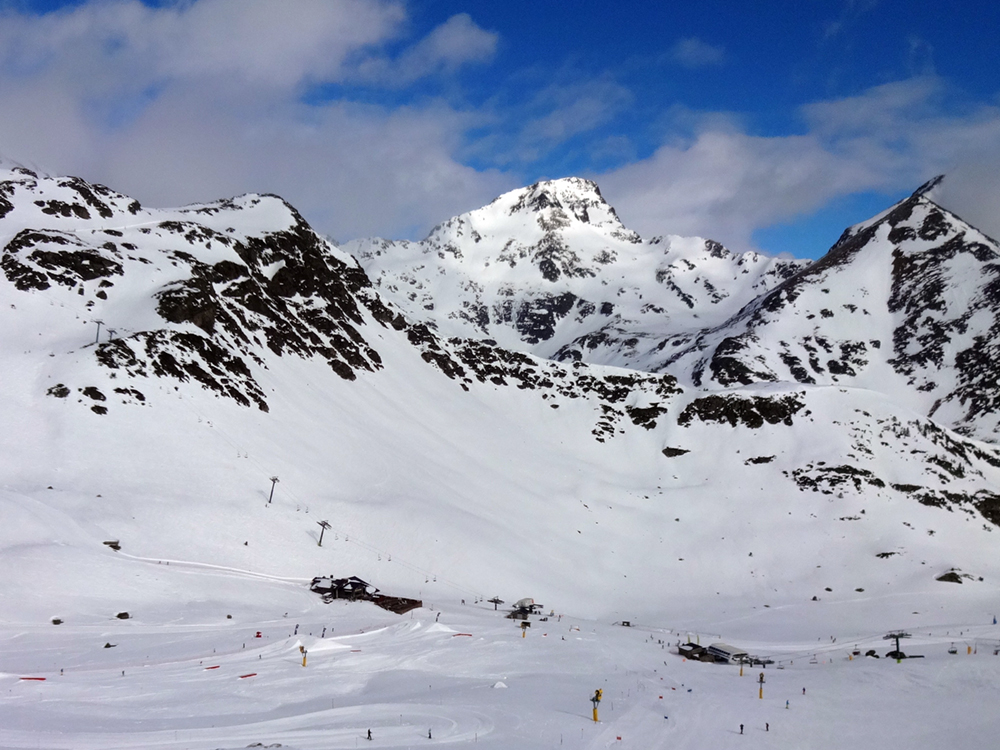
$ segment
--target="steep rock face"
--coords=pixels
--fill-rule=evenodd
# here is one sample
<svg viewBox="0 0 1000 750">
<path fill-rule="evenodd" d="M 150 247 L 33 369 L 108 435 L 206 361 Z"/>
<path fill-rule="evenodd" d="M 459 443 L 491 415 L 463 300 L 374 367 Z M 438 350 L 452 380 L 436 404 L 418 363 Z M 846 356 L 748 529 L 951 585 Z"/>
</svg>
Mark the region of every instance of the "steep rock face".
<svg viewBox="0 0 1000 750">
<path fill-rule="evenodd" d="M 922 189 L 874 219 L 849 229 L 826 255 L 746 306 L 722 325 L 702 331 L 691 344 L 656 366 L 698 386 L 734 386 L 754 383 L 792 381 L 806 384 L 849 385 L 877 390 L 968 435 L 996 441 L 998 428 L 997 335 L 1000 331 L 1000 245 L 933 202 Z"/>
<path fill-rule="evenodd" d="M 539 183 L 502 195 L 487 206 L 439 225 L 422 242 L 356 241 L 343 247 L 358 258 L 379 290 L 414 319 L 422 321 L 447 336 L 493 339 L 508 348 L 527 351 L 547 358 L 616 365 L 647 371 L 664 349 L 683 344 L 705 326 L 723 322 L 751 297 L 773 287 L 805 263 L 768 258 L 752 253 L 736 256 L 716 242 L 699 238 L 659 237 L 646 241 L 623 226 L 594 183 L 577 177 Z"/>
</svg>

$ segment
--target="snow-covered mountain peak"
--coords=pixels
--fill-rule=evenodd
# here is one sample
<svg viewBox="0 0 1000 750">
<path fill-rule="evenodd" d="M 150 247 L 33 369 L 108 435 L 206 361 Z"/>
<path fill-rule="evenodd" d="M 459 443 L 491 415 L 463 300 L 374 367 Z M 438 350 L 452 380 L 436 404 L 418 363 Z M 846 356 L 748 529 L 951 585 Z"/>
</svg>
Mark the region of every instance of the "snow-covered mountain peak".
<svg viewBox="0 0 1000 750">
<path fill-rule="evenodd" d="M 938 187 L 945 180 L 945 175 L 938 175 L 918 187 L 911 195 L 864 221 L 847 228 L 829 252 L 838 255 L 837 250 L 846 244 L 850 239 L 858 236 L 880 225 L 887 225 L 891 229 L 902 223 L 925 235 L 933 234 L 935 230 L 929 224 L 926 230 L 917 222 L 923 220 L 928 214 L 935 214 L 935 218 L 930 221 L 941 226 L 945 224 L 971 228 L 966 222 L 938 204 L 933 199 Z"/>
<path fill-rule="evenodd" d="M 742 300 L 773 287 L 806 262 L 779 260 L 754 253 L 735 255 L 713 240 L 666 235 L 646 241 L 622 224 L 593 181 L 573 177 L 539 183 L 501 195 L 487 206 L 456 217 L 438 226 L 420 243 L 364 239 L 343 246 L 357 258 L 378 288 L 409 315 L 450 336 L 494 339 L 504 346 L 551 358 L 621 365 L 642 369 L 663 356 L 651 351 L 670 333 L 686 335 L 727 318 L 742 306 Z"/>
<path fill-rule="evenodd" d="M 658 367 L 698 386 L 713 382 L 724 387 L 791 380 L 811 384 L 851 384 L 885 393 L 909 408 L 934 417 L 963 433 L 994 441 L 999 430 L 1000 391 L 996 387 L 995 364 L 1000 354 L 1000 245 L 930 199 L 933 180 L 907 198 L 869 220 L 849 228 L 827 254 L 747 305 L 724 325 L 706 328 L 691 345 L 674 353 Z"/>
<path fill-rule="evenodd" d="M 556 225 L 562 222 L 568 223 L 572 219 L 595 226 L 612 225 L 616 228 L 623 228 L 614 208 L 605 201 L 597 184 L 591 180 L 575 177 L 570 177 L 549 181 L 541 181 L 523 189 L 512 191 L 499 197 L 492 203 L 506 209 L 508 214 L 525 213 L 535 214 L 540 224 Z"/>
<path fill-rule="evenodd" d="M 240 238 L 264 231 L 272 232 L 305 226 L 305 221 L 294 208 L 278 196 L 252 193 L 202 204 L 194 204 L 173 209 L 149 211 L 143 208 L 137 200 L 96 183 L 89 183 L 80 178 L 69 176 L 49 177 L 19 166 L 0 167 L 0 218 L 10 219 L 4 227 L 43 227 L 47 230 L 76 232 L 94 229 L 135 228 L 144 224 L 168 221 L 196 224 Z"/>
<path fill-rule="evenodd" d="M 596 266 L 613 260 L 607 245 L 642 242 L 640 236 L 622 225 L 613 207 L 604 200 L 596 183 L 582 178 L 570 177 L 541 182 L 503 194 L 484 207 L 455 217 L 435 227 L 420 245 L 424 254 L 449 253 L 454 259 L 485 266 L 497 262 L 515 267 L 525 261 L 539 269 L 544 279 L 554 281 L 560 273 L 572 276 L 593 275 Z M 573 256 L 558 251 L 573 244 Z M 516 238 L 516 248 L 508 240 Z M 504 241 L 498 246 L 499 237 Z"/>
<path fill-rule="evenodd" d="M 101 185 L 88 183 L 77 177 L 44 177 L 22 166 L 0 168 L 0 218 L 10 217 L 14 221 L 7 224 L 32 223 L 36 226 L 44 224 L 47 228 L 104 226 L 116 217 L 130 217 L 133 222 L 142 211 L 140 204 L 136 201 Z"/>
<path fill-rule="evenodd" d="M 911 197 L 927 196 L 932 199 L 935 191 L 945 178 L 945 174 L 941 174 L 934 177 L 929 180 L 922 185 L 913 193 Z"/>
</svg>

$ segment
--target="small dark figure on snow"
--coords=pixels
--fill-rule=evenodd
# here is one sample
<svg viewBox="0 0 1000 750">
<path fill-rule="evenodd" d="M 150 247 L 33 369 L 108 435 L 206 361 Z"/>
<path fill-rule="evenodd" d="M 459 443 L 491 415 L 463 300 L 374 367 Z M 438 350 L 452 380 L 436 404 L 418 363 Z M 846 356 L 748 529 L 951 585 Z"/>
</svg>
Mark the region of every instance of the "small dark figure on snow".
<svg viewBox="0 0 1000 750">
<path fill-rule="evenodd" d="M 806 689 L 807 688 L 803 687 L 802 692 L 803 695 L 807 694 L 806 693 Z"/>
<path fill-rule="evenodd" d="M 429 728 L 428 731 L 428 739 L 432 739 L 432 735 L 431 728 Z"/>
<path fill-rule="evenodd" d="M 740 732 L 741 736 L 743 734 L 744 726 L 743 724 L 740 724 Z"/>
<path fill-rule="evenodd" d="M 765 731 L 768 732 L 769 732 L 769 723 L 766 723 L 765 726 Z"/>
<path fill-rule="evenodd" d="M 372 740 L 372 734 L 370 729 L 368 729 L 367 732 L 367 740 Z"/>
</svg>

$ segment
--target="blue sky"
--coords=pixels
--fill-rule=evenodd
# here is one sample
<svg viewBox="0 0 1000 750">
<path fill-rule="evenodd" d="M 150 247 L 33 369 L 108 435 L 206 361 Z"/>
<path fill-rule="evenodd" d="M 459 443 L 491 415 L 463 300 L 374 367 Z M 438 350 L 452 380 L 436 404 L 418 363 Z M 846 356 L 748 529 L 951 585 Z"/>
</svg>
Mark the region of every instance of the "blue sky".
<svg viewBox="0 0 1000 750">
<path fill-rule="evenodd" d="M 418 238 L 437 222 L 490 201 L 498 193 L 542 179 L 578 175 L 594 178 L 626 224 L 644 234 L 708 235 L 732 248 L 817 257 L 851 224 L 866 219 L 940 172 L 949 175 L 936 198 L 990 234 L 1000 234 L 1000 67 L 995 34 L 1000 25 L 1000 4 L 972 1 L 956 4 L 862 0 L 811 0 L 754 3 L 708 0 L 695 3 L 406 0 L 194 0 L 177 2 L 20 0 L 0 3 L 0 156 L 53 173 L 72 173 L 110 185 L 152 205 L 180 204 L 249 191 L 277 192 L 295 204 L 318 229 L 340 240 L 369 234 Z"/>
</svg>

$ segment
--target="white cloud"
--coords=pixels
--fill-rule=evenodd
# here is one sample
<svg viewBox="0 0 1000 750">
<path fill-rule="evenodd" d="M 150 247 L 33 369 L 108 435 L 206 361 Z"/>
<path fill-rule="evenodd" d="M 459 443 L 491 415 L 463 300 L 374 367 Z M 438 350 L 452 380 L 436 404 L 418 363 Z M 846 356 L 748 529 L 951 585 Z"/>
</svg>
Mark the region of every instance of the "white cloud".
<svg viewBox="0 0 1000 750">
<path fill-rule="evenodd" d="M 809 135 L 766 139 L 731 130 L 711 130 L 700 133 L 689 143 L 663 145 L 648 159 L 625 166 L 599 178 L 603 191 L 626 224 L 645 235 L 662 234 L 699 235 L 719 240 L 736 250 L 752 249 L 753 230 L 817 209 L 832 198 L 878 179 L 872 165 L 844 162 Z"/>
<path fill-rule="evenodd" d="M 574 136 L 591 130 L 610 120 L 622 111 L 633 99 L 631 92 L 607 76 L 575 83 L 546 86 L 535 97 L 530 107 L 541 113 L 526 122 L 519 137 L 523 147 L 537 153 L 561 143 Z"/>
<path fill-rule="evenodd" d="M 697 68 L 722 65 L 725 60 L 725 52 L 723 47 L 709 44 L 696 37 L 680 39 L 670 50 L 670 57 L 677 63 L 687 68 Z"/>
<path fill-rule="evenodd" d="M 106 182 L 153 205 L 172 205 L 180 195 L 185 201 L 208 200 L 252 190 L 276 193 L 291 201 L 316 228 L 341 239 L 372 235 L 417 236 L 445 217 L 482 205 L 513 185 L 510 179 L 497 172 L 480 172 L 457 162 L 452 155 L 466 126 L 463 116 L 444 107 L 402 108 L 395 110 L 338 102 L 318 109 L 295 103 L 265 108 L 249 103 L 242 108 L 212 109 L 211 91 L 196 95 L 187 91 L 159 99 L 125 137 L 116 137 L 105 165 L 93 165 L 107 173 Z"/>
<path fill-rule="evenodd" d="M 837 197 L 865 191 L 893 192 L 911 190 L 938 173 L 949 175 L 935 199 L 992 236 L 1000 238 L 1000 183 L 1000 107 L 982 106 L 951 115 L 946 81 L 925 77 L 878 86 L 855 97 L 814 103 L 802 109 L 808 129 L 804 135 L 766 137 L 751 135 L 727 121 L 710 117 L 689 141 L 661 145 L 651 156 L 598 177 L 603 190 L 626 224 L 647 235 L 668 233 L 710 236 L 737 250 L 753 249 L 753 231 L 809 214 Z"/>
<path fill-rule="evenodd" d="M 400 3 L 375 0 L 297 0 L 293 3 L 277 3 L 266 0 L 199 0 L 154 9 L 134 0 L 108 0 L 38 17 L 7 12 L 0 28 L 5 78 L 53 76 L 88 90 L 163 82 L 200 81 L 207 77 L 225 78 L 227 85 L 292 86 L 305 79 L 337 80 L 344 77 L 347 58 L 361 49 L 381 43 L 397 34 L 406 14 Z"/>
<path fill-rule="evenodd" d="M 940 101 L 946 90 L 945 81 L 932 77 L 919 77 L 873 87 L 856 96 L 833 100 L 816 102 L 802 107 L 803 116 L 812 131 L 818 135 L 833 139 L 848 137 L 855 134 L 870 136 L 881 134 L 891 137 L 900 126 L 918 122 L 934 115 L 940 109 Z"/>
<path fill-rule="evenodd" d="M 367 107 L 336 101 L 310 106 L 302 102 L 302 93 L 312 85 L 358 81 L 360 60 L 385 59 L 398 80 L 447 73 L 464 64 L 489 59 L 497 37 L 479 29 L 467 15 L 454 16 L 420 40 L 401 40 L 407 18 L 403 4 L 386 0 L 297 0 L 293 3 L 264 0 L 196 0 L 154 9 L 133 0 L 106 0 L 43 16 L 7 12 L 0 15 L 0 155 L 49 171 L 76 174 L 120 189 L 151 205 L 169 205 L 217 198 L 248 191 L 277 192 L 296 205 L 317 228 L 344 239 L 377 232 L 393 235 L 416 235 L 444 217 L 485 203 L 513 182 L 497 172 L 479 172 L 460 163 L 454 156 L 471 121 L 440 102 L 427 102 L 418 107 Z M 386 47 L 404 42 L 396 60 L 387 58 Z"/>
<path fill-rule="evenodd" d="M 407 78 L 414 79 L 442 70 L 452 70 L 466 63 L 473 62 L 485 62 L 492 58 L 495 52 L 499 35 L 481 29 L 474 23 L 469 15 L 464 13 L 453 16 L 404 54 L 399 62 L 400 69 Z"/>
<path fill-rule="evenodd" d="M 544 84 L 525 101 L 501 105 L 492 100 L 478 113 L 480 129 L 486 126 L 486 132 L 467 145 L 463 152 L 470 158 L 498 165 L 521 165 L 543 160 L 572 139 L 591 133 L 620 115 L 633 101 L 632 92 L 607 75 L 581 79 L 572 71 L 560 71 L 555 77 L 566 80 Z M 615 142 L 606 138 L 600 147 L 588 142 L 585 148 L 590 157 L 599 158 L 609 153 L 608 144 Z M 529 84 L 518 88 L 530 91 Z M 620 143 L 614 150 L 622 152 Z"/>
<path fill-rule="evenodd" d="M 454 15 L 397 58 L 393 59 L 381 54 L 368 57 L 358 64 L 355 76 L 357 80 L 392 86 L 404 86 L 427 76 L 452 72 L 466 64 L 487 62 L 494 56 L 499 35 L 479 28 L 467 13 Z"/>
</svg>

